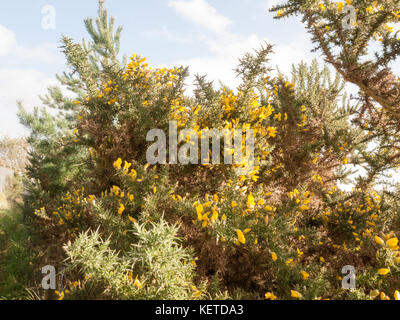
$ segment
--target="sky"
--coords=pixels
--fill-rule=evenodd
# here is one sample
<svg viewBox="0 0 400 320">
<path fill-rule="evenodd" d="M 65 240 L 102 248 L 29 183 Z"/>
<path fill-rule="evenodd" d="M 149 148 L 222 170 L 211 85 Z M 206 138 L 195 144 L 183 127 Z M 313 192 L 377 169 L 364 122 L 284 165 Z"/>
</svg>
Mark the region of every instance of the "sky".
<svg viewBox="0 0 400 320">
<path fill-rule="evenodd" d="M 271 66 L 278 65 L 281 71 L 290 73 L 291 65 L 302 60 L 309 61 L 314 57 L 318 57 L 319 53 L 311 53 L 312 45 L 309 36 L 298 19 L 274 20 L 272 14 L 266 10 L 280 0 L 150 0 L 146 1 L 104 0 L 109 13 L 116 18 L 116 24 L 123 26 L 121 42 L 121 53 L 130 56 L 134 53 L 146 56 L 151 67 L 189 66 L 190 74 L 207 74 L 209 80 L 220 81 L 233 87 L 239 83 L 233 70 L 242 54 L 259 48 L 266 41 L 275 45 L 275 53 L 271 58 Z M 97 17 L 98 0 L 44 0 L 15 0 L 2 2 L 0 13 L 0 136 L 19 137 L 28 134 L 17 119 L 17 101 L 21 101 L 27 111 L 41 105 L 39 95 L 44 95 L 48 86 L 57 85 L 55 75 L 66 70 L 65 60 L 60 48 L 60 40 L 63 34 L 79 42 L 84 38 L 89 38 L 83 22 L 86 17 Z"/>
</svg>

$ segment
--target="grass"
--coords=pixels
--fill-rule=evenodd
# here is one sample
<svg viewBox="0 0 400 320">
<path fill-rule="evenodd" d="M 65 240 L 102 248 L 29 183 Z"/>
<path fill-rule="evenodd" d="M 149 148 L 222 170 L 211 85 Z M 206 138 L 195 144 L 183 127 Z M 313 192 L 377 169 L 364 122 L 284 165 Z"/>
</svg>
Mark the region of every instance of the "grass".
<svg viewBox="0 0 400 320">
<path fill-rule="evenodd" d="M 22 223 L 22 213 L 18 210 L 0 210 L 0 299 L 7 299 L 11 300 L 20 299 L 30 299 L 30 294 L 26 289 L 33 278 L 34 273 L 31 264 L 33 255 L 29 247 L 30 238 L 26 228 Z"/>
</svg>

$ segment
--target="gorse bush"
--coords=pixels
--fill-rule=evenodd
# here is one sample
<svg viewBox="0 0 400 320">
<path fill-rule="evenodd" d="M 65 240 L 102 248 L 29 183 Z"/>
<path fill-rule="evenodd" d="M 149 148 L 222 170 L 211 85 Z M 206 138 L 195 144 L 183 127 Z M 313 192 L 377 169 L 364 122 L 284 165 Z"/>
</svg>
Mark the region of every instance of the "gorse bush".
<svg viewBox="0 0 400 320">
<path fill-rule="evenodd" d="M 148 229 L 143 225 L 134 224 L 129 232 L 136 241 L 131 247 L 125 250 L 125 255 L 120 255 L 115 251 L 110 249 L 111 243 L 110 239 L 106 240 L 101 239 L 98 231 L 90 233 L 82 233 L 73 243 L 66 246 L 66 251 L 70 268 L 78 268 L 87 278 L 86 287 L 95 288 L 94 295 L 99 294 L 112 298 L 131 299 L 186 299 L 192 297 L 190 288 L 193 271 L 191 255 L 177 243 L 176 228 L 167 224 L 162 220 L 156 224 L 152 224 Z M 136 277 L 132 277 L 135 271 Z"/>
<path fill-rule="evenodd" d="M 20 117 L 31 133 L 28 139 L 30 148 L 25 185 L 25 220 L 36 233 L 37 267 L 50 264 L 63 269 L 67 289 L 59 293 L 59 298 L 78 299 L 368 299 L 400 299 L 400 253 L 398 243 L 400 221 L 398 187 L 384 180 L 389 170 L 398 167 L 399 126 L 395 116 L 400 106 L 395 94 L 400 85 L 388 65 L 400 52 L 386 24 L 399 22 L 398 1 L 385 1 L 366 6 L 366 1 L 353 1 L 362 19 L 350 31 L 341 28 L 342 6 L 329 2 L 291 0 L 272 9 L 281 17 L 300 14 L 329 63 L 337 69 L 336 75 L 315 61 L 294 66 L 290 76 L 273 72 L 267 65 L 274 48 L 268 43 L 240 58 L 236 71 L 242 83 L 235 89 L 224 86 L 217 88 L 204 77 L 196 75 L 193 94 L 189 96 L 184 89 L 189 70 L 184 67 L 153 69 L 140 54 L 118 60 L 121 28 L 114 31 L 114 19 L 109 20 L 105 9 L 101 5 L 95 29 L 92 19 L 85 20 L 91 41 L 78 44 L 66 37 L 61 40 L 70 70 L 57 78 L 76 95 L 75 99 L 66 98 L 58 88 L 50 88 L 44 104 L 59 111 L 56 116 L 37 108 L 32 115 L 21 109 Z M 202 133 L 210 129 L 222 130 L 231 138 L 237 130 L 255 133 L 254 161 L 247 156 L 231 165 L 221 164 L 230 156 L 246 155 L 249 135 L 244 134 L 238 149 L 226 143 L 226 136 L 219 137 L 221 165 L 211 161 L 218 155 L 209 153 L 209 163 L 188 163 L 149 164 L 146 155 L 152 142 L 147 141 L 147 133 L 153 129 L 161 129 L 168 135 L 172 121 L 177 125 L 179 150 L 190 150 Z M 367 42 L 375 36 L 381 36 L 383 48 L 375 61 L 361 62 Z M 351 290 L 342 288 L 342 268 L 349 265 L 356 269 L 356 288 Z M 344 92 L 346 82 L 352 82 L 360 88 L 359 97 L 350 99 Z M 368 173 L 354 180 L 352 176 L 360 165 Z M 339 185 L 351 182 L 355 185 L 352 191 L 343 191 Z M 167 147 L 166 158 L 173 159 L 174 155 Z M 204 161 L 197 150 L 192 154 Z"/>
</svg>

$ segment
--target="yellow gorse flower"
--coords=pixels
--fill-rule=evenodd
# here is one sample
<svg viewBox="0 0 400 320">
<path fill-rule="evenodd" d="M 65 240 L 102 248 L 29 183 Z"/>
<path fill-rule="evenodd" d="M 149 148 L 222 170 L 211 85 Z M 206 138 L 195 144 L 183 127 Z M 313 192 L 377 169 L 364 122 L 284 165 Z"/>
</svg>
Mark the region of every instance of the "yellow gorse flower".
<svg viewBox="0 0 400 320">
<path fill-rule="evenodd" d="M 122 214 L 125 210 L 125 206 L 122 204 L 120 204 L 120 209 L 119 207 L 118 214 L 121 215 L 122 215 Z"/>
<path fill-rule="evenodd" d="M 398 241 L 399 243 L 398 238 L 392 238 L 386 241 L 386 245 L 391 249 L 393 249 L 397 248 L 398 243 Z"/>
<path fill-rule="evenodd" d="M 374 238 L 376 243 L 383 246 L 385 244 L 384 240 L 379 237 L 380 236 L 375 236 L 375 238 Z"/>
<path fill-rule="evenodd" d="M 55 291 L 55 293 L 59 296 L 58 300 L 63 300 L 65 296 L 63 291 L 61 292 Z"/>
<path fill-rule="evenodd" d="M 195 297 L 196 298 L 201 296 L 202 295 L 202 291 L 199 290 L 193 293 L 193 297 Z"/>
<path fill-rule="evenodd" d="M 311 276 L 305 271 L 301 271 L 301 273 L 303 277 L 304 280 L 306 280 Z"/>
<path fill-rule="evenodd" d="M 277 297 L 272 293 L 271 292 L 267 292 L 266 294 L 265 292 L 265 299 L 270 300 L 276 300 Z"/>
<path fill-rule="evenodd" d="M 200 204 L 196 206 L 196 210 L 199 222 L 200 221 L 204 220 L 203 219 L 203 215 L 202 215 L 204 208 L 203 210 L 203 205 Z"/>
<path fill-rule="evenodd" d="M 237 228 L 236 232 L 238 240 L 240 243 L 245 244 L 246 242 L 245 236 L 244 235 L 242 231 L 238 229 Z"/>
<path fill-rule="evenodd" d="M 122 165 L 122 159 L 120 158 L 118 158 L 114 163 L 113 165 L 115 169 L 120 169 Z"/>
<path fill-rule="evenodd" d="M 390 298 L 383 292 L 381 292 L 380 295 L 380 299 L 383 300 L 390 300 Z"/>
<path fill-rule="evenodd" d="M 134 284 L 134 286 L 138 288 L 139 289 L 143 288 L 142 287 L 142 285 L 138 278 L 136 277 Z"/>
<path fill-rule="evenodd" d="M 390 271 L 388 268 L 382 268 L 378 270 L 378 274 L 383 276 L 388 274 Z"/>
<path fill-rule="evenodd" d="M 293 258 L 288 258 L 290 259 L 287 259 L 285 263 L 287 266 L 291 266 L 295 265 L 295 262 Z"/>
<path fill-rule="evenodd" d="M 275 262 L 277 259 L 278 258 L 275 252 L 272 252 L 271 255 L 273 261 Z"/>
<path fill-rule="evenodd" d="M 255 204 L 255 200 L 253 195 L 251 194 L 253 193 L 250 193 L 247 199 L 247 205 L 249 209 L 250 209 L 254 208 Z"/>
<path fill-rule="evenodd" d="M 275 138 L 277 133 L 277 129 L 274 127 L 267 127 L 267 131 L 270 138 L 271 137 Z"/>
<path fill-rule="evenodd" d="M 298 254 L 298 257 L 300 257 L 305 253 L 303 252 L 299 249 L 297 248 L 296 250 Z"/>
</svg>

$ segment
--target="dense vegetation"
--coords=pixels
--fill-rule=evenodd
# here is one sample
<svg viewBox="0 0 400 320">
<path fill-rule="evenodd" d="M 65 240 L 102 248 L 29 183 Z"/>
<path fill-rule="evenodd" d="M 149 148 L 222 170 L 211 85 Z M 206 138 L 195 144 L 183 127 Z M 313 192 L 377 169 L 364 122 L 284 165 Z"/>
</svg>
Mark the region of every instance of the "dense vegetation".
<svg viewBox="0 0 400 320">
<path fill-rule="evenodd" d="M 143 56 L 134 54 L 128 59 L 118 59 L 121 28 L 114 30 L 114 22 L 101 5 L 97 20 L 87 19 L 85 24 L 91 40 L 80 44 L 67 37 L 62 38 L 63 48 L 70 70 L 58 76 L 59 82 L 77 96 L 69 99 L 59 88 L 50 88 L 41 108 L 29 114 L 21 105 L 20 120 L 30 131 L 28 160 L 23 183 L 26 191 L 20 205 L 21 215 L 1 217 L 0 237 L 8 237 L 9 248 L 2 248 L 0 295 L 6 298 L 99 299 L 400 299 L 400 254 L 398 240 L 400 231 L 399 188 L 386 177 L 400 165 L 400 82 L 390 66 L 400 55 L 398 35 L 392 29 L 400 20 L 399 1 L 345 1 L 356 8 L 357 22 L 349 29 L 343 29 L 346 2 L 289 0 L 284 4 L 272 8 L 278 19 L 299 15 L 327 63 L 336 69 L 336 74 L 314 61 L 293 66 L 291 75 L 274 73 L 267 64 L 274 47 L 266 43 L 240 59 L 236 71 L 242 82 L 237 88 L 216 87 L 203 76 L 196 76 L 194 93 L 190 95 L 184 91 L 189 68 L 153 69 Z M 152 142 L 146 140 L 147 132 L 156 128 L 168 133 L 170 121 L 177 121 L 178 130 L 192 129 L 196 135 L 209 128 L 255 132 L 255 164 L 245 159 L 241 164 L 167 164 L 149 165 L 145 154 Z M 64 288 L 54 292 L 41 289 L 41 267 L 52 264 L 59 272 L 63 269 Z M 356 289 L 342 288 L 342 268 L 347 265 L 355 266 Z M 354 83 L 359 90 L 357 97 L 345 95 L 345 84 Z M 352 191 L 341 190 L 340 183 L 354 183 Z M 178 144 L 181 148 L 194 142 L 184 136 Z M 366 174 L 352 178 L 353 173 L 362 166 Z M 221 159 L 227 156 L 227 146 L 222 143 Z M 45 108 L 58 110 L 57 116 Z"/>
</svg>

